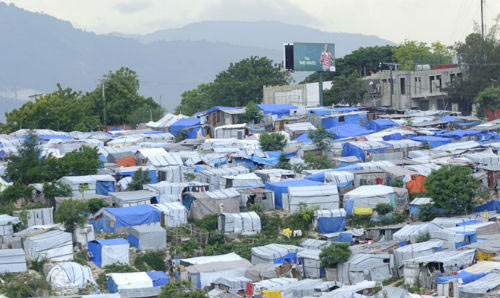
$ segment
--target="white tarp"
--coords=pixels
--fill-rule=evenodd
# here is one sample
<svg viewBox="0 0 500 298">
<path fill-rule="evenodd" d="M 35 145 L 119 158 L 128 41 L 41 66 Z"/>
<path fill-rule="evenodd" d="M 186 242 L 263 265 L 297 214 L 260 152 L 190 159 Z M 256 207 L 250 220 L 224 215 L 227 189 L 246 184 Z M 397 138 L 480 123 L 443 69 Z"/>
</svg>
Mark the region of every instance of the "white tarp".
<svg viewBox="0 0 500 298">
<path fill-rule="evenodd" d="M 106 278 L 114 280 L 112 281 L 116 284 L 118 290 L 130 289 L 147 288 L 153 288 L 153 281 L 146 272 L 131 272 L 129 273 L 114 273 L 106 274 Z"/>
<path fill-rule="evenodd" d="M 349 201 L 353 201 L 353 207 L 368 207 L 375 208 L 377 205 L 382 203 L 387 204 L 392 204 L 394 198 L 394 204 L 396 200 L 396 193 L 393 187 L 382 185 L 365 185 L 357 188 L 344 194 L 344 202 Z"/>
<path fill-rule="evenodd" d="M 218 222 L 218 230 L 226 233 L 238 235 L 240 234 L 245 235 L 253 235 L 261 232 L 261 222 L 260 218 L 257 213 L 253 212 L 235 213 L 223 213 L 219 215 Z"/>
<path fill-rule="evenodd" d="M 329 171 L 324 173 L 324 182 L 330 184 L 341 186 L 343 186 L 351 184 L 354 180 L 354 175 L 352 172 L 344 171 Z"/>
<path fill-rule="evenodd" d="M 221 180 L 220 179 L 221 183 L 220 188 L 226 188 L 230 187 L 243 188 L 248 187 L 263 186 L 264 184 L 261 178 L 256 175 L 257 174 L 251 173 L 244 173 L 246 174 L 242 174 L 231 176 L 223 176 Z"/>
<path fill-rule="evenodd" d="M 400 269 L 400 267 L 404 266 L 404 261 L 410 259 L 431 254 L 436 252 L 443 247 L 443 241 L 437 240 L 432 240 L 424 242 L 412 244 L 400 247 L 394 250 L 394 255 L 395 265 L 396 269 Z"/>
<path fill-rule="evenodd" d="M 233 261 L 242 260 L 243 258 L 235 253 L 233 251 L 232 253 L 224 254 L 225 255 L 207 256 L 195 257 L 191 258 L 181 259 L 181 261 L 189 265 L 201 264 L 205 264 L 213 262 L 220 262 Z"/>
<path fill-rule="evenodd" d="M 86 286 L 96 284 L 93 278 L 91 270 L 88 266 L 84 266 L 74 262 L 64 262 L 56 265 L 51 269 L 47 275 L 46 281 L 50 283 L 52 287 L 59 289 L 65 290 L 69 290 L 85 288 Z"/>
<path fill-rule="evenodd" d="M 320 278 L 321 276 L 320 270 L 321 266 L 321 262 L 319 256 L 322 250 L 318 249 L 304 249 L 297 253 L 297 258 L 302 264 L 304 272 L 303 273 L 305 277 L 312 278 Z"/>
<path fill-rule="evenodd" d="M 430 234 L 434 232 L 442 229 L 442 227 L 438 225 L 431 222 L 426 223 L 406 225 L 399 230 L 393 234 L 393 239 L 397 241 L 409 241 L 413 243 L 416 243 L 417 238 L 421 235 L 428 233 Z"/>
<path fill-rule="evenodd" d="M 303 203 L 308 207 L 312 207 L 314 206 L 320 209 L 337 209 L 339 206 L 339 197 L 338 190 L 336 185 L 322 185 L 318 186 L 310 186 L 288 187 L 288 202 L 289 204 L 288 209 L 292 214 L 300 211 L 300 207 Z"/>
<path fill-rule="evenodd" d="M 187 267 L 186 266 L 186 270 L 191 277 L 191 282 L 193 282 L 193 278 L 197 277 L 199 279 L 197 284 L 200 288 L 204 288 L 206 286 L 210 286 L 211 283 L 220 278 L 225 278 L 244 277 L 246 272 L 247 268 L 251 267 L 251 263 L 245 259 L 240 260 L 232 261 L 214 262 L 203 264 L 192 265 Z"/>
<path fill-rule="evenodd" d="M 52 261 L 67 261 L 73 259 L 73 247 L 72 234 L 58 230 L 51 230 L 44 233 L 25 238 L 24 243 L 24 248 L 27 256 L 31 259 L 35 259 L 46 258 Z"/>
<path fill-rule="evenodd" d="M 163 221 L 166 227 L 179 227 L 183 225 L 187 224 L 187 210 L 184 205 L 179 202 L 170 202 L 166 203 L 162 203 L 154 205 L 153 206 L 162 212 L 163 216 Z"/>
<path fill-rule="evenodd" d="M 128 244 L 102 245 L 101 258 L 101 268 L 111 265 L 116 263 L 129 264 L 129 244 Z"/>
<path fill-rule="evenodd" d="M 2 214 L 1 216 L 0 214 L 0 236 L 5 236 L 12 235 L 13 233 L 13 229 L 12 225 L 19 223 L 20 223 L 20 221 L 18 217 L 14 217 L 6 214 Z"/>
<path fill-rule="evenodd" d="M 0 252 L 0 274 L 6 273 L 13 272 L 27 272 L 27 267 L 26 263 L 25 252 L 21 249 L 2 249 Z"/>
</svg>

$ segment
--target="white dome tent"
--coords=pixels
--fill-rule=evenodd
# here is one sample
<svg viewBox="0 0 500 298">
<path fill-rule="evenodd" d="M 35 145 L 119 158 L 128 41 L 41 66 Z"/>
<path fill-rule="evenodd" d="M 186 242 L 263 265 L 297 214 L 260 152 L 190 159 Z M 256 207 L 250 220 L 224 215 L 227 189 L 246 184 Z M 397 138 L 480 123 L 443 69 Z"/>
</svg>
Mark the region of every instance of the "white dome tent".
<svg viewBox="0 0 500 298">
<path fill-rule="evenodd" d="M 90 284 L 96 284 L 93 278 L 91 270 L 88 266 L 84 266 L 74 262 L 64 262 L 56 265 L 50 270 L 47 276 L 47 281 L 55 288 L 61 290 L 71 290 L 84 288 Z"/>
</svg>

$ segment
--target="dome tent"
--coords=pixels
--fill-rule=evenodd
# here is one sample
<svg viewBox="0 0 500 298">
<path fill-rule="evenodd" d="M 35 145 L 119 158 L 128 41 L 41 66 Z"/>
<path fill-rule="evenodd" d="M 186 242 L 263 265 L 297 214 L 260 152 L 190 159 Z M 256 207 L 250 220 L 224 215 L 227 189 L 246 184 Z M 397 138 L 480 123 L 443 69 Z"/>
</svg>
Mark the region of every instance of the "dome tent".
<svg viewBox="0 0 500 298">
<path fill-rule="evenodd" d="M 83 266 L 77 263 L 73 262 L 64 262 L 58 264 L 51 269 L 48 274 L 46 280 L 55 288 L 64 290 L 68 290 L 79 289 L 84 288 L 90 284 L 96 284 L 93 278 L 91 270 L 88 266 Z"/>
</svg>

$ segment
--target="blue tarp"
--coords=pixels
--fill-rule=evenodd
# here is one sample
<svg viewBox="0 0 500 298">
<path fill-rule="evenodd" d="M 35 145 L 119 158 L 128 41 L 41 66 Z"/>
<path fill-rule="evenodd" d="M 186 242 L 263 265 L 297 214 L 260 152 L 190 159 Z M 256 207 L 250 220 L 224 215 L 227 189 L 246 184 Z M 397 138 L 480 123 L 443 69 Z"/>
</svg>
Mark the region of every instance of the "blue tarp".
<svg viewBox="0 0 500 298">
<path fill-rule="evenodd" d="M 317 108 L 319 109 L 314 109 L 309 111 L 310 113 L 314 113 L 314 114 L 322 116 L 326 115 L 330 115 L 332 112 L 332 110 L 325 108 Z"/>
<path fill-rule="evenodd" d="M 359 111 L 360 109 L 360 107 L 335 107 L 331 109 L 337 112 L 346 112 Z"/>
<path fill-rule="evenodd" d="M 64 135 L 37 135 L 38 138 L 43 140 L 48 141 L 54 139 L 72 139 L 71 137 Z"/>
<path fill-rule="evenodd" d="M 425 143 L 426 142 L 430 143 L 430 147 L 433 148 L 444 145 L 450 143 L 451 143 L 451 139 L 442 137 L 432 136 L 415 136 L 417 137 L 412 137 L 411 140 L 412 140 Z"/>
<path fill-rule="evenodd" d="M 352 233 L 346 232 L 342 233 L 341 233 L 335 238 L 335 242 L 346 242 L 351 243 L 352 239 Z"/>
<path fill-rule="evenodd" d="M 373 130 L 369 130 L 362 126 L 358 124 L 341 124 L 327 129 L 328 132 L 332 134 L 336 138 L 345 138 L 350 137 L 361 136 L 370 134 L 374 132 Z"/>
<path fill-rule="evenodd" d="M 170 128 L 170 132 L 174 135 L 176 135 L 179 130 L 185 129 L 187 128 L 201 125 L 200 119 L 195 117 L 190 117 L 192 118 L 183 118 L 178 120 L 172 124 Z"/>
<path fill-rule="evenodd" d="M 147 171 L 149 177 L 151 178 L 151 181 L 147 184 L 152 184 L 157 183 L 157 174 L 156 170 L 148 170 L 150 171 L 144 170 L 143 171 Z M 128 172 L 120 172 L 120 175 L 126 177 L 133 177 L 133 176 L 136 171 L 130 171 Z"/>
<path fill-rule="evenodd" d="M 480 223 L 483 221 L 475 220 L 468 220 L 470 221 L 461 222 L 456 225 L 459 226 L 464 226 L 476 224 Z"/>
<path fill-rule="evenodd" d="M 318 220 L 318 233 L 323 234 L 334 233 L 338 232 L 346 230 L 345 229 L 346 221 L 346 217 L 319 217 Z"/>
<path fill-rule="evenodd" d="M 156 287 L 162 286 L 163 285 L 169 282 L 169 277 L 165 272 L 159 271 L 150 271 L 145 273 L 150 277 L 153 282 L 153 286 Z"/>
<path fill-rule="evenodd" d="M 399 133 L 395 133 L 391 134 L 383 136 L 383 140 L 385 141 L 396 140 L 402 140 L 403 138 L 403 136 Z"/>
<path fill-rule="evenodd" d="M 466 136 L 477 135 L 481 133 L 481 131 L 479 130 L 464 130 L 459 129 L 455 130 L 440 134 L 440 136 L 450 138 L 459 139 Z"/>
<path fill-rule="evenodd" d="M 384 153 L 387 151 L 387 147 L 372 149 L 362 149 L 348 142 L 343 145 L 342 154 L 343 157 L 351 156 L 355 156 L 360 160 L 365 161 L 365 157 L 367 152 L 374 153 Z"/>
<path fill-rule="evenodd" d="M 166 132 L 162 130 L 157 130 L 159 131 L 153 131 L 145 132 L 142 134 L 150 135 L 157 134 L 161 134 L 166 133 Z"/>
<path fill-rule="evenodd" d="M 195 165 L 194 172 L 197 172 L 207 170 L 203 167 L 198 165 Z"/>
<path fill-rule="evenodd" d="M 273 262 L 275 264 L 282 264 L 286 261 L 290 264 L 296 263 L 297 261 L 297 254 L 295 253 L 289 253 L 283 257 L 275 258 Z"/>
<path fill-rule="evenodd" d="M 262 110 L 264 114 L 267 114 L 278 115 L 279 117 L 283 115 L 289 115 L 290 111 L 290 109 L 297 109 L 297 107 L 293 105 L 289 104 L 260 104 L 256 105 Z"/>
<path fill-rule="evenodd" d="M 140 225 L 157 222 L 160 222 L 162 213 L 157 209 L 149 205 L 139 205 L 137 206 L 124 207 L 116 208 L 104 208 L 107 212 L 111 214 L 115 222 L 113 226 L 110 225 L 111 219 L 106 216 L 103 216 L 99 219 L 91 221 L 93 225 L 96 232 L 103 230 L 105 232 L 115 232 L 117 227 L 135 226 Z"/>
<path fill-rule="evenodd" d="M 473 121 L 471 122 L 457 123 L 457 126 L 461 127 L 468 126 L 472 126 L 480 124 L 480 121 Z"/>
<path fill-rule="evenodd" d="M 350 124 L 354 124 L 358 125 L 360 124 L 362 119 L 366 120 L 368 115 L 364 114 L 349 114 L 347 115 L 334 115 L 327 117 L 322 118 L 321 121 L 321 126 L 325 127 L 327 129 L 340 125 Z"/>
<path fill-rule="evenodd" d="M 437 121 L 454 122 L 460 122 L 461 120 L 461 119 L 453 117 L 454 116 L 447 115 L 437 119 Z"/>
<path fill-rule="evenodd" d="M 128 243 L 125 239 L 121 238 L 117 238 L 113 239 L 98 239 L 88 242 L 88 251 L 91 253 L 92 257 L 92 262 L 93 262 L 99 267 L 101 267 L 102 263 L 102 249 L 104 246 L 123 245 L 128 245 Z"/>
<path fill-rule="evenodd" d="M 108 196 L 109 194 L 109 192 L 114 192 L 114 182 L 112 181 L 97 181 L 96 184 L 96 193 L 100 195 Z"/>
<path fill-rule="evenodd" d="M 377 131 L 392 127 L 396 127 L 400 125 L 399 124 L 389 119 L 376 119 L 378 120 L 373 120 L 364 125 L 364 127 L 370 130 L 374 130 Z"/>
<path fill-rule="evenodd" d="M 278 164 L 279 160 L 278 158 L 274 157 L 266 158 L 260 157 L 256 155 L 251 155 L 249 159 L 258 164 L 266 165 L 275 167 Z"/>
<path fill-rule="evenodd" d="M 296 151 L 291 152 L 273 151 L 265 151 L 268 156 L 268 157 L 273 158 L 279 158 L 281 154 L 286 154 L 284 155 L 288 158 L 294 157 L 298 154 L 297 153 Z"/>
<path fill-rule="evenodd" d="M 458 273 L 458 274 L 450 276 L 446 276 L 438 277 L 437 279 L 437 283 L 444 283 L 457 278 L 461 278 L 463 282 L 463 284 L 467 284 L 471 282 L 475 281 L 487 275 L 489 273 L 471 273 L 464 270 L 463 270 Z"/>
<path fill-rule="evenodd" d="M 346 202 L 345 200 L 343 207 L 346 212 L 346 214 L 350 216 L 353 215 L 354 203 L 354 201 L 352 200 L 347 200 Z"/>
<path fill-rule="evenodd" d="M 500 211 L 500 199 L 495 199 L 493 200 L 488 202 L 484 204 L 478 206 L 473 209 L 473 212 L 495 211 Z"/>
<path fill-rule="evenodd" d="M 289 180 L 285 180 L 277 182 L 268 182 L 265 184 L 265 188 L 274 192 L 275 196 L 275 207 L 281 209 L 283 208 L 282 203 L 282 193 L 288 193 L 288 187 L 305 186 L 313 186 L 322 185 L 324 183 L 305 179 L 291 179 Z"/>
<path fill-rule="evenodd" d="M 309 132 L 306 132 L 304 133 L 292 141 L 295 141 L 293 142 L 307 143 L 311 143 L 313 142 L 312 139 L 309 138 Z"/>
</svg>

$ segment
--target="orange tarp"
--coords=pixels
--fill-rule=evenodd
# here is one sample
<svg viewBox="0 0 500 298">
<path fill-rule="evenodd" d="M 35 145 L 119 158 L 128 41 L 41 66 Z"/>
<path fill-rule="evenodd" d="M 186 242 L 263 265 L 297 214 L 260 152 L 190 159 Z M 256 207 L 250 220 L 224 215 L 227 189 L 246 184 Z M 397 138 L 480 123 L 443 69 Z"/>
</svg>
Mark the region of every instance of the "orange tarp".
<svg viewBox="0 0 500 298">
<path fill-rule="evenodd" d="M 125 157 L 116 159 L 116 163 L 121 167 L 136 166 L 136 163 L 135 156 L 127 156 L 129 157 Z"/>
<path fill-rule="evenodd" d="M 406 183 L 406 187 L 408 190 L 410 194 L 422 192 L 425 192 L 426 190 L 424 185 L 426 177 L 421 175 L 411 175 L 411 181 L 410 181 Z"/>
</svg>

